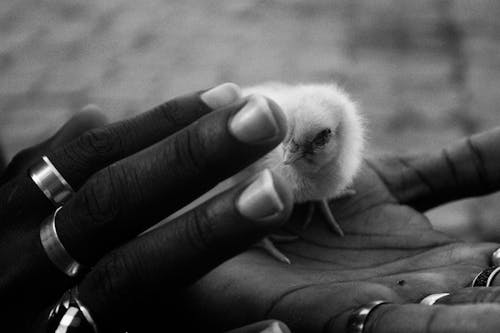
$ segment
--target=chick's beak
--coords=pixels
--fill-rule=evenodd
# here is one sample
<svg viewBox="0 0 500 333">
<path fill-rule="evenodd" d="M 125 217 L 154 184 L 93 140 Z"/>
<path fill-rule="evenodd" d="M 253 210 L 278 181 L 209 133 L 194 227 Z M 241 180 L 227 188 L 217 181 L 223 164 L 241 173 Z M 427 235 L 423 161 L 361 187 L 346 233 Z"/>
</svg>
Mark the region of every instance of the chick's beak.
<svg viewBox="0 0 500 333">
<path fill-rule="evenodd" d="M 292 152 L 289 150 L 285 150 L 284 153 L 284 162 L 282 162 L 286 165 L 288 165 L 292 164 L 299 159 L 302 158 L 302 153 L 299 151 Z"/>
</svg>

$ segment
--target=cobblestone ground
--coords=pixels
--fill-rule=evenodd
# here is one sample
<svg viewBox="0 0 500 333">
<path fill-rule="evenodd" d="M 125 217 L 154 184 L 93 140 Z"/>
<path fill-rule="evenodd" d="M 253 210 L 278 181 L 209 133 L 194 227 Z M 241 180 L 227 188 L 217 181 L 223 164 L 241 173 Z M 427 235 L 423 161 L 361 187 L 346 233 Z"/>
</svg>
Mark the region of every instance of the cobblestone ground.
<svg viewBox="0 0 500 333">
<path fill-rule="evenodd" d="M 500 4 L 493 0 L 460 1 L 332 0 L 179 0 L 175 1 L 89 0 L 15 0 L 0 3 L 0 136 L 9 155 L 49 134 L 87 103 L 96 103 L 105 109 L 112 120 L 131 116 L 178 94 L 229 80 L 245 85 L 269 80 L 296 81 L 338 81 L 354 94 L 361 104 L 369 121 L 371 152 L 395 151 L 408 152 L 436 149 L 464 135 L 500 125 L 499 101 L 500 73 L 500 28 L 497 18 L 500 13 Z M 496 222 L 500 214 L 489 208 L 499 201 L 498 196 L 453 205 L 430 213 L 432 220 L 441 228 L 449 230 L 464 238 L 500 237 L 500 226 Z"/>
</svg>

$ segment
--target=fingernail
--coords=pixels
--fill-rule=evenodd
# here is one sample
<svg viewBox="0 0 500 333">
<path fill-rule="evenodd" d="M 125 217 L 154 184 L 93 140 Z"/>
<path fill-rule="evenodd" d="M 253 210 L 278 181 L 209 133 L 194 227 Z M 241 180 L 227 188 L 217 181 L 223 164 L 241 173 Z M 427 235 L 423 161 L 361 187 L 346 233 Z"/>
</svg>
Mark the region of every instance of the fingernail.
<svg viewBox="0 0 500 333">
<path fill-rule="evenodd" d="M 288 333 L 291 332 L 287 329 L 283 329 L 279 322 L 273 322 L 273 323 L 259 333 Z"/>
<path fill-rule="evenodd" d="M 243 192 L 240 196 L 237 202 L 237 209 L 243 216 L 256 221 L 261 221 L 271 219 L 278 215 L 284 210 L 284 205 L 275 188 L 273 178 L 271 172 L 266 168 Z"/>
<path fill-rule="evenodd" d="M 210 108 L 214 109 L 218 109 L 226 106 L 236 102 L 242 98 L 241 88 L 237 85 L 233 83 L 224 83 L 209 90 L 203 93 L 200 97 Z"/>
<path fill-rule="evenodd" d="M 230 120 L 229 129 L 234 136 L 241 141 L 248 143 L 253 143 L 274 138 L 279 134 L 279 128 L 273 112 L 270 108 L 269 104 L 265 98 L 261 96 L 251 96 L 241 110 Z"/>
</svg>

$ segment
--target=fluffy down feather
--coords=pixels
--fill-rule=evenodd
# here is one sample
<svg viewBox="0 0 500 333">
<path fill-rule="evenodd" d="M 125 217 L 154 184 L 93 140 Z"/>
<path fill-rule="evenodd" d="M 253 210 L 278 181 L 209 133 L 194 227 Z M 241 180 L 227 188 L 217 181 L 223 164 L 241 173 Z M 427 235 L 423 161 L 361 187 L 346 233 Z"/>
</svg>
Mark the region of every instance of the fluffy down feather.
<svg viewBox="0 0 500 333">
<path fill-rule="evenodd" d="M 364 142 L 364 132 L 363 121 L 356 105 L 348 94 L 335 84 L 308 84 L 290 85 L 279 83 L 267 83 L 243 89 L 244 95 L 259 94 L 269 97 L 277 103 L 283 110 L 287 117 L 288 133 L 282 144 L 252 166 L 256 171 L 267 167 L 280 174 L 292 184 L 296 203 L 334 198 L 341 194 L 352 182 L 360 167 L 362 161 Z M 323 145 L 315 145 L 314 141 L 322 131 L 330 132 Z M 287 164 L 286 157 L 294 154 L 292 162 Z"/>
</svg>

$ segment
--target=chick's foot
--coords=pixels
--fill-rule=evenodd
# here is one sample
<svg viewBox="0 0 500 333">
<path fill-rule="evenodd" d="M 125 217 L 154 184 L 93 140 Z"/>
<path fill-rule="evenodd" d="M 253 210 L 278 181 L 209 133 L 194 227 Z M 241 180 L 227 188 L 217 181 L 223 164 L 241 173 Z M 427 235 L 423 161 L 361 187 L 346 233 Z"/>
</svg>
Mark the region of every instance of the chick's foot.
<svg viewBox="0 0 500 333">
<path fill-rule="evenodd" d="M 320 210 L 325 218 L 327 224 L 333 232 L 343 237 L 344 233 L 340 226 L 336 220 L 332 212 L 327 199 L 325 199 L 318 201 L 313 201 L 309 202 L 308 206 L 308 210 L 303 224 L 301 229 L 306 230 L 309 226 L 317 206 L 319 206 Z M 347 196 L 353 195 L 349 193 L 347 194 L 341 194 Z"/>
<path fill-rule="evenodd" d="M 303 230 L 308 229 L 317 206 L 319 206 L 321 212 L 325 218 L 327 224 L 333 232 L 343 237 L 344 233 L 334 216 L 326 198 L 319 201 L 312 201 L 308 203 L 308 209 L 304 223 L 302 226 Z M 271 234 L 270 236 L 265 238 L 254 246 L 261 248 L 270 255 L 277 260 L 284 263 L 291 264 L 291 260 L 278 249 L 275 244 L 276 243 L 290 242 L 299 239 L 299 236 L 291 234 Z M 346 189 L 333 198 L 336 200 L 348 198 L 356 194 L 355 190 L 350 189 Z"/>
</svg>

